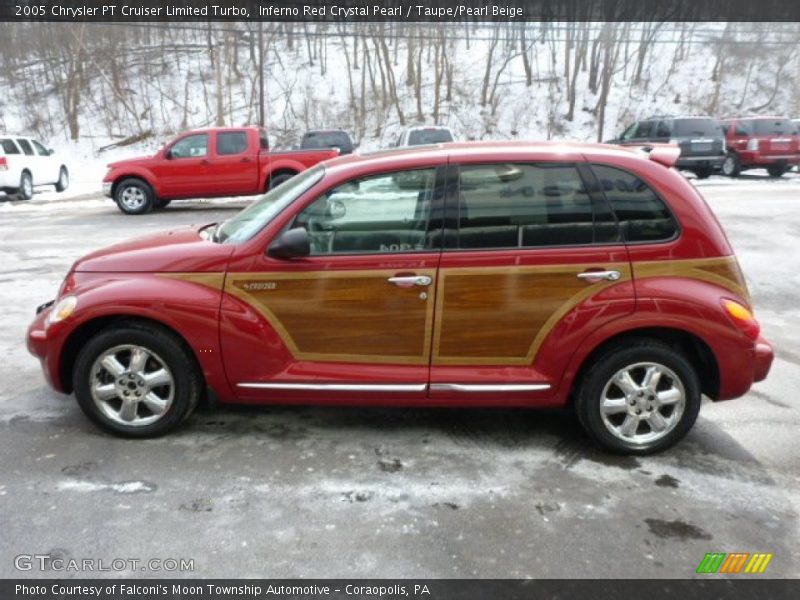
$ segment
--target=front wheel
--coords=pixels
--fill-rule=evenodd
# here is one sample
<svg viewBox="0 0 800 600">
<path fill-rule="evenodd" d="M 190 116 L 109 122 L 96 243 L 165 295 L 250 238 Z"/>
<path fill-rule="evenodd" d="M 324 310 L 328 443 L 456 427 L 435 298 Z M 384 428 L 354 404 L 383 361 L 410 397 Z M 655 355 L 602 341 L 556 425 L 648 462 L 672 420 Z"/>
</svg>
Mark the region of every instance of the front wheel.
<svg viewBox="0 0 800 600">
<path fill-rule="evenodd" d="M 193 357 L 176 337 L 156 327 L 145 325 L 130 325 L 101 332 L 89 341 L 78 354 L 73 373 L 75 394 L 80 407 L 88 417 L 103 429 L 116 435 L 139 438 L 152 437 L 164 434 L 178 426 L 196 407 L 200 394 L 200 378 Z"/>
<path fill-rule="evenodd" d="M 32 175 L 27 171 L 22 173 L 17 194 L 20 200 L 29 200 L 33 198 L 34 192 Z"/>
<path fill-rule="evenodd" d="M 722 164 L 721 169 L 723 174 L 729 177 L 738 177 L 741 172 L 741 164 L 738 156 L 734 153 L 729 153 L 725 158 Z"/>
<path fill-rule="evenodd" d="M 154 195 L 149 185 L 139 179 L 130 178 L 124 180 L 117 185 L 114 197 L 119 208 L 123 213 L 131 215 L 138 215 L 146 213 L 153 209 L 154 201 Z"/>
<path fill-rule="evenodd" d="M 659 452 L 671 446 L 684 437 L 695 423 L 701 405 L 701 392 L 697 375 L 685 357 L 668 346 L 655 340 L 640 339 L 610 348 L 593 362 L 583 375 L 576 391 L 576 407 L 581 423 L 593 439 L 611 451 L 624 454 L 643 455 Z"/>
<path fill-rule="evenodd" d="M 66 167 L 62 166 L 59 172 L 59 177 L 55 185 L 56 192 L 62 192 L 66 190 L 69 185 L 69 173 Z"/>
</svg>

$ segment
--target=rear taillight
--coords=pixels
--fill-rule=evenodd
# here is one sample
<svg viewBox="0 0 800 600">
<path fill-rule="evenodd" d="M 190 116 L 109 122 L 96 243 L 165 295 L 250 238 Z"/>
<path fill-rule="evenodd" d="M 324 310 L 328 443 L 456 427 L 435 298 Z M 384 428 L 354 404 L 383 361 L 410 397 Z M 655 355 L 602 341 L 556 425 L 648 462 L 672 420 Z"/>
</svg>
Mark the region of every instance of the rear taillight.
<svg viewBox="0 0 800 600">
<path fill-rule="evenodd" d="M 749 338 L 753 340 L 757 339 L 760 333 L 760 326 L 750 310 L 742 304 L 733 300 L 727 299 L 722 299 L 721 302 L 723 309 L 733 324 Z"/>
<path fill-rule="evenodd" d="M 748 142 L 746 148 L 748 151 L 752 151 L 757 152 L 759 149 L 759 140 L 754 138 L 751 138 Z"/>
<path fill-rule="evenodd" d="M 7 171 L 8 169 L 8 165 L 6 157 L 0 157 L 0 171 Z"/>
</svg>

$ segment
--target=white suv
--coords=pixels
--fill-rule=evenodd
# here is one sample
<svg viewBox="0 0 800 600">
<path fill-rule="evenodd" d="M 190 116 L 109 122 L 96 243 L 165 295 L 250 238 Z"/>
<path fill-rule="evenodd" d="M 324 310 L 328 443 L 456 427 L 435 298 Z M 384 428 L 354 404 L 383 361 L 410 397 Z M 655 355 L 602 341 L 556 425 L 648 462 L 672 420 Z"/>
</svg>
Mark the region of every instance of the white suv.
<svg viewBox="0 0 800 600">
<path fill-rule="evenodd" d="M 68 170 L 59 157 L 53 151 L 34 139 L 26 136 L 13 136 L 0 133 L 0 190 L 10 195 L 15 194 L 26 200 L 33 198 L 34 186 L 49 185 L 54 185 L 56 190 L 60 192 L 66 190 L 69 184 L 69 175 Z"/>
</svg>

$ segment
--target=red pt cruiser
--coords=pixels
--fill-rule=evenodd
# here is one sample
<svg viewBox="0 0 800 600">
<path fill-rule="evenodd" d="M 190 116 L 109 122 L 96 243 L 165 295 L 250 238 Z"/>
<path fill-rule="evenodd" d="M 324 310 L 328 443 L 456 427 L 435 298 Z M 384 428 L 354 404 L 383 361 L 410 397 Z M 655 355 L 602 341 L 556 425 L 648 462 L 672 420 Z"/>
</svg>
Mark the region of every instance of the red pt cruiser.
<svg viewBox="0 0 800 600">
<path fill-rule="evenodd" d="M 135 438 L 163 434 L 183 421 L 204 396 L 224 402 L 442 406 L 573 407 L 591 437 L 613 451 L 641 454 L 662 450 L 682 438 L 696 421 L 703 393 L 715 401 L 737 398 L 767 375 L 774 355 L 771 346 L 760 337 L 743 276 L 722 229 L 701 196 L 672 166 L 678 155 L 674 147 L 655 147 L 650 154 L 604 145 L 507 143 L 479 143 L 431 146 L 334 159 L 298 175 L 224 223 L 181 229 L 112 246 L 76 261 L 54 302 L 42 307 L 29 330 L 28 345 L 54 389 L 74 394 L 90 419 L 110 432 Z"/>
</svg>

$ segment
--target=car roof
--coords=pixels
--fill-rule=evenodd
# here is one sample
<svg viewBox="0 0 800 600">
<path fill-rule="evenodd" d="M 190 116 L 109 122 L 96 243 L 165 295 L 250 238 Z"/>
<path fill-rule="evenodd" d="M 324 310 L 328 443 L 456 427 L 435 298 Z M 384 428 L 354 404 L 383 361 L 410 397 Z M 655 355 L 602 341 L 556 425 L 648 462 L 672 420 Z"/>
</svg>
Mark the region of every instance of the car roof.
<svg viewBox="0 0 800 600">
<path fill-rule="evenodd" d="M 433 130 L 450 130 L 450 127 L 446 126 L 438 125 L 421 125 L 419 126 L 411 126 L 406 129 L 406 131 Z"/>
<path fill-rule="evenodd" d="M 400 160 L 404 162 L 436 162 L 448 157 L 455 161 L 477 157 L 489 160 L 498 159 L 510 155 L 525 155 L 525 159 L 553 160 L 554 156 L 562 155 L 565 160 L 575 160 L 585 152 L 590 152 L 595 156 L 601 156 L 610 158 L 639 156 L 646 160 L 647 156 L 636 149 L 613 145 L 585 142 L 563 141 L 478 141 L 474 142 L 453 142 L 384 149 L 369 153 L 345 155 L 325 161 L 326 169 L 337 170 L 356 164 L 366 169 L 372 166 L 390 166 Z"/>
</svg>

